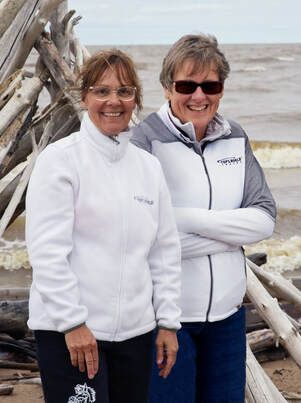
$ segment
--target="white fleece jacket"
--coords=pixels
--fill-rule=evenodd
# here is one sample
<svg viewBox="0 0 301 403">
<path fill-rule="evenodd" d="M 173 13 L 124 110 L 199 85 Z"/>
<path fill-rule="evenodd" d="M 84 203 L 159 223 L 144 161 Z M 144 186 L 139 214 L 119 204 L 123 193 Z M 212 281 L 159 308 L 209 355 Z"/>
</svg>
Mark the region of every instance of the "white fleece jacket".
<svg viewBox="0 0 301 403">
<path fill-rule="evenodd" d="M 180 311 L 178 304 L 180 293 L 180 247 L 169 194 L 159 162 L 148 153 L 129 143 L 130 132 L 120 134 L 115 140 L 101 134 L 85 113 L 80 131 L 48 146 L 39 156 L 28 187 L 26 203 L 26 239 L 30 261 L 33 269 L 33 281 L 30 294 L 30 311 L 28 325 L 32 329 L 64 331 L 85 322 L 98 340 L 121 341 L 148 332 L 157 325 L 168 328 L 180 329 Z"/>
</svg>

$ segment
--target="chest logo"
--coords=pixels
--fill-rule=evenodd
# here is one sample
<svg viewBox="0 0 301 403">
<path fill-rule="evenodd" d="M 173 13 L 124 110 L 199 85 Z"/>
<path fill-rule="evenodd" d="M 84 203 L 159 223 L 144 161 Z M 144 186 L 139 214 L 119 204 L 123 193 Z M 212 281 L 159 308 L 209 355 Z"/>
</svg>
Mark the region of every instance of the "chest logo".
<svg viewBox="0 0 301 403">
<path fill-rule="evenodd" d="M 218 163 L 223 166 L 236 165 L 240 164 L 242 161 L 242 157 L 227 157 L 225 158 L 224 158 L 217 160 Z"/>
<path fill-rule="evenodd" d="M 154 203 L 154 201 L 150 199 L 145 196 L 139 195 L 134 195 L 134 200 L 139 201 L 137 202 L 149 205 L 153 205 Z"/>
</svg>

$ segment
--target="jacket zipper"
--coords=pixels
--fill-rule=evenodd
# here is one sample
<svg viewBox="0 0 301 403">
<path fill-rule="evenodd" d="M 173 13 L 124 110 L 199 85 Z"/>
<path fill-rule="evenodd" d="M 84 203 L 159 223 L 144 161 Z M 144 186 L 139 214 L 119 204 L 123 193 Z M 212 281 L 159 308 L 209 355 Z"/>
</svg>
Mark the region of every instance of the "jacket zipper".
<svg viewBox="0 0 301 403">
<path fill-rule="evenodd" d="M 114 333 L 113 341 L 115 341 L 118 334 L 120 330 L 121 312 L 121 301 L 123 289 L 124 273 L 125 268 L 126 264 L 126 258 L 127 240 L 128 224 L 126 215 L 122 213 L 121 220 L 122 240 L 122 244 L 120 250 L 120 268 L 119 279 L 118 302 L 118 308 L 116 321 L 116 325 Z M 124 204 L 128 204 L 128 199 L 123 196 L 119 198 L 119 205 L 124 207 Z M 122 187 L 119 175 L 115 176 L 115 183 L 118 182 L 118 186 L 119 192 Z M 120 211 L 128 211 L 128 205 L 125 209 L 121 208 Z M 118 146 L 119 142 L 115 144 Z M 122 195 L 124 194 L 122 191 Z"/>
<path fill-rule="evenodd" d="M 208 256 L 210 272 L 210 288 L 209 301 L 207 310 L 206 315 L 206 321 L 208 321 L 208 319 L 212 304 L 213 290 L 213 276 L 212 263 L 211 256 Z M 212 204 L 212 186 L 208 170 L 202 151 L 201 152 L 201 156 L 206 175 L 208 181 L 209 189 L 209 210 L 211 210 Z"/>
</svg>

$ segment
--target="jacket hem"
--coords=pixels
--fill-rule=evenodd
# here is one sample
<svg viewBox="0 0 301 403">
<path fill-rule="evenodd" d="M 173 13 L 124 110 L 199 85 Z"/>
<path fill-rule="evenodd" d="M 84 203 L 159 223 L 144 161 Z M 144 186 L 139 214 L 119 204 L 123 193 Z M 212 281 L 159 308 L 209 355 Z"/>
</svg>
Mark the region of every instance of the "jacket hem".
<svg viewBox="0 0 301 403">
<path fill-rule="evenodd" d="M 238 311 L 239 308 L 235 307 L 235 308 L 228 312 L 220 315 L 216 315 L 216 316 L 210 314 L 208 318 L 208 322 L 213 322 L 222 320 L 227 318 L 233 314 Z M 185 316 L 181 317 L 181 321 L 182 323 L 189 322 L 206 322 L 206 315 L 202 315 L 204 316 L 195 316 L 189 317 L 191 316 Z"/>
</svg>

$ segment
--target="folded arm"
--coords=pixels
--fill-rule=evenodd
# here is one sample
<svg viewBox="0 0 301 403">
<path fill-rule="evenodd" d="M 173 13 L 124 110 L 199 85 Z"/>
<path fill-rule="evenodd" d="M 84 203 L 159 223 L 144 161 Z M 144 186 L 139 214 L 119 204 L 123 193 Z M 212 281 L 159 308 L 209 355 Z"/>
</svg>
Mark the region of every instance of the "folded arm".
<svg viewBox="0 0 301 403">
<path fill-rule="evenodd" d="M 245 175 L 243 196 L 240 208 L 229 210 L 210 210 L 198 208 L 175 208 L 175 213 L 178 229 L 182 232 L 197 234 L 203 237 L 237 246 L 256 242 L 271 236 L 275 227 L 276 209 L 275 202 L 267 184 L 262 170 L 252 151 L 247 137 L 246 136 L 245 159 Z"/>
<path fill-rule="evenodd" d="M 182 259 L 187 259 L 200 257 L 220 253 L 233 251 L 238 249 L 238 245 L 233 245 L 225 242 L 219 241 L 201 236 L 197 234 L 188 233 L 180 232 L 179 234 L 181 246 L 181 251 Z"/>
</svg>

